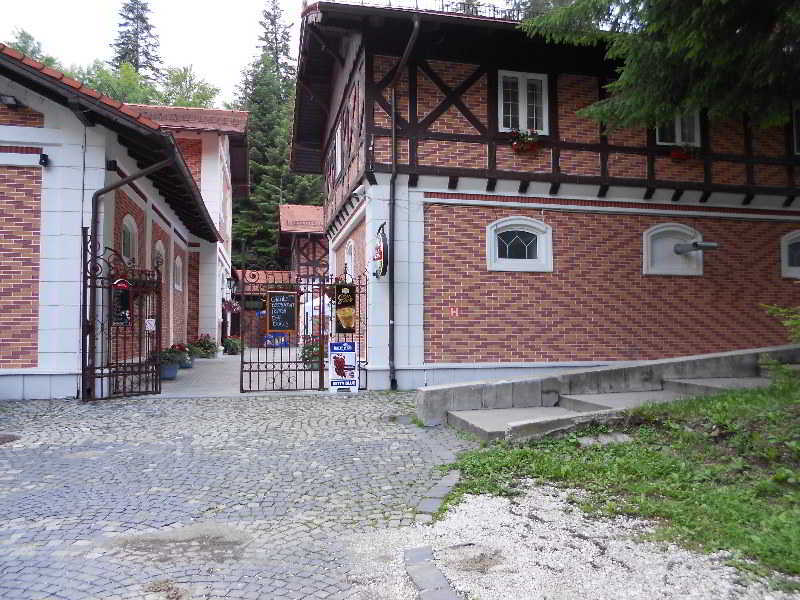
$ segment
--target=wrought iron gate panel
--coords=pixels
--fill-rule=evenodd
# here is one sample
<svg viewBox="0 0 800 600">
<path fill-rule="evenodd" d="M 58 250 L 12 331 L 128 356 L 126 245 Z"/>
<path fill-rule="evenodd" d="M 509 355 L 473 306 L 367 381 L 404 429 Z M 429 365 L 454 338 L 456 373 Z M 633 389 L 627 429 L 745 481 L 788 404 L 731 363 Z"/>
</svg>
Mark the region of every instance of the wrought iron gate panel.
<svg viewBox="0 0 800 600">
<path fill-rule="evenodd" d="M 151 270 L 137 269 L 134 264 L 127 262 L 116 250 L 106 247 L 101 250 L 90 238 L 87 228 L 83 228 L 83 285 L 82 314 L 84 318 L 82 337 L 82 399 L 87 400 L 161 393 L 159 365 L 154 354 L 161 349 L 161 274 L 159 269 Z"/>
<path fill-rule="evenodd" d="M 242 343 L 241 351 L 240 392 L 269 391 L 324 390 L 328 388 L 327 342 L 344 341 L 359 342 L 359 389 L 367 389 L 367 277 L 366 272 L 353 279 L 346 273 L 340 276 L 291 276 L 280 272 L 249 270 L 243 270 L 239 288 L 239 326 Z M 267 303 L 270 291 L 297 294 L 296 328 L 290 333 L 270 333 L 266 325 L 269 314 Z M 347 283 L 354 286 L 356 298 L 353 333 L 343 334 L 335 333 L 334 303 L 331 298 L 336 283 Z"/>
</svg>

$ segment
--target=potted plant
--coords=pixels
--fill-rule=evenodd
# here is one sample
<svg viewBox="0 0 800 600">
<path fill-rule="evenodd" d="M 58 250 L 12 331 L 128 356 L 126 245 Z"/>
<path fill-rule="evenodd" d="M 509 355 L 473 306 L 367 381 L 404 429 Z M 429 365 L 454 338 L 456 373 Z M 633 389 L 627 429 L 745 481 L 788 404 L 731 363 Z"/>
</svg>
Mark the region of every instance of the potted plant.
<svg viewBox="0 0 800 600">
<path fill-rule="evenodd" d="M 190 352 L 188 346 L 182 343 L 176 343 L 169 348 L 172 350 L 176 350 L 183 353 L 183 359 L 179 366 L 182 369 L 194 368 L 193 367 L 194 358 Z"/>
<path fill-rule="evenodd" d="M 240 354 L 242 346 L 241 338 L 237 336 L 229 336 L 223 339 L 223 346 L 225 354 L 234 355 Z"/>
<path fill-rule="evenodd" d="M 154 361 L 159 365 L 160 371 L 160 378 L 163 380 L 173 380 L 177 378 L 179 366 L 184 357 L 184 353 L 171 348 L 154 354 Z"/>
<path fill-rule="evenodd" d="M 320 341 L 319 336 L 306 336 L 300 350 L 300 357 L 305 368 L 311 370 L 319 370 L 321 366 L 321 360 L 327 359 L 327 349 L 323 344 L 323 352 L 320 351 Z"/>
<path fill-rule="evenodd" d="M 190 343 L 186 345 L 187 351 L 189 354 L 193 364 L 195 358 L 200 358 L 203 354 L 202 349 L 195 343 Z"/>
<path fill-rule="evenodd" d="M 205 358 L 215 358 L 218 350 L 218 347 L 216 341 L 212 339 L 209 334 L 202 334 L 193 344 L 200 349 L 200 357 Z"/>
<path fill-rule="evenodd" d="M 685 145 L 683 146 L 673 146 L 670 151 L 670 158 L 675 161 L 683 161 L 688 160 L 697 156 L 697 148 L 692 146 Z"/>
<path fill-rule="evenodd" d="M 539 137 L 535 132 L 527 131 L 520 131 L 515 129 L 511 131 L 512 148 L 515 153 L 535 152 L 538 148 Z"/>
</svg>

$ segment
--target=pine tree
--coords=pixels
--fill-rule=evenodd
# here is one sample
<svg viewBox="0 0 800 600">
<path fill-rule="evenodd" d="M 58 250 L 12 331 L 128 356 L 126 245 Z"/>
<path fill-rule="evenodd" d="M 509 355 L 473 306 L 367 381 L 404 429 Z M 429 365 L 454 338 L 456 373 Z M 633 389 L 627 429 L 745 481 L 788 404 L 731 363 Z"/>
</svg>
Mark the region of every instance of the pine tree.
<svg viewBox="0 0 800 600">
<path fill-rule="evenodd" d="M 249 111 L 248 140 L 250 155 L 250 198 L 236 202 L 233 209 L 234 264 L 239 267 L 270 269 L 285 268 L 289 265 L 281 265 L 278 255 L 279 217 L 279 205 L 283 203 L 302 204 L 322 204 L 321 178 L 313 176 L 301 176 L 290 173 L 288 164 L 291 121 L 293 113 L 296 72 L 290 56 L 289 43 L 290 25 L 284 24 L 278 0 L 270 0 L 263 13 L 260 55 L 244 73 L 233 108 Z"/>
<path fill-rule="evenodd" d="M 150 9 L 146 0 L 125 0 L 119 15 L 121 19 L 116 40 L 111 45 L 115 53 L 109 64 L 118 71 L 123 63 L 131 64 L 136 72 L 152 81 L 158 80 L 161 75 L 161 59 L 159 55 L 159 40 L 149 19 Z"/>
</svg>

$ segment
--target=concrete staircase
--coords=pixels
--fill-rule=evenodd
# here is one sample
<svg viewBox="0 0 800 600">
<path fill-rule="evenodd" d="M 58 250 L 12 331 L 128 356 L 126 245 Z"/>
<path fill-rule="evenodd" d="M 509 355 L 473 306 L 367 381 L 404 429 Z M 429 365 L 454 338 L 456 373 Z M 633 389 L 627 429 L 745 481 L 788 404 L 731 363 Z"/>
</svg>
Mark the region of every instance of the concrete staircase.
<svg viewBox="0 0 800 600">
<path fill-rule="evenodd" d="M 771 384 L 769 374 L 758 365 L 764 357 L 788 359 L 800 363 L 800 348 L 794 347 L 789 351 L 782 347 L 778 349 L 761 349 L 752 351 L 752 356 L 742 352 L 655 361 L 634 366 L 594 369 L 548 378 L 486 382 L 419 389 L 417 397 L 417 414 L 427 426 L 437 419 L 458 429 L 470 432 L 483 440 L 524 440 L 571 429 L 583 423 L 620 421 L 625 410 L 646 404 L 670 402 L 687 397 L 716 394 L 726 390 L 763 388 Z"/>
</svg>

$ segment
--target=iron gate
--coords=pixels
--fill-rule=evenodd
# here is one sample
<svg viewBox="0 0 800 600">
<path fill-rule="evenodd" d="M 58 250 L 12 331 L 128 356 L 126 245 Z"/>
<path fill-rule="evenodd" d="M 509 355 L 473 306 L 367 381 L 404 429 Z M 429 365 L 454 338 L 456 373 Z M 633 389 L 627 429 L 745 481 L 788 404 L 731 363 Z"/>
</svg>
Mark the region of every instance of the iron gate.
<svg viewBox="0 0 800 600">
<path fill-rule="evenodd" d="M 161 349 L 161 305 L 162 283 L 160 265 L 154 270 L 137 269 L 132 261 L 128 262 L 114 249 L 106 247 L 101 250 L 90 238 L 87 228 L 83 228 L 83 244 L 82 259 L 83 281 L 82 314 L 84 318 L 82 341 L 82 399 L 86 400 L 161 393 L 159 365 L 154 354 Z"/>
<path fill-rule="evenodd" d="M 303 390 L 326 390 L 328 385 L 327 358 L 328 342 L 358 341 L 359 389 L 367 388 L 367 277 L 365 272 L 354 279 L 345 272 L 342 276 L 303 276 L 291 277 L 289 272 L 244 270 L 239 285 L 239 325 L 242 343 L 241 355 L 240 392 Z M 347 315 L 348 325 L 352 325 L 353 333 L 337 333 L 334 294 L 336 284 L 350 284 L 355 290 L 355 309 Z M 270 328 L 270 307 L 278 297 L 286 307 L 293 304 L 294 322 L 286 329 Z"/>
</svg>

